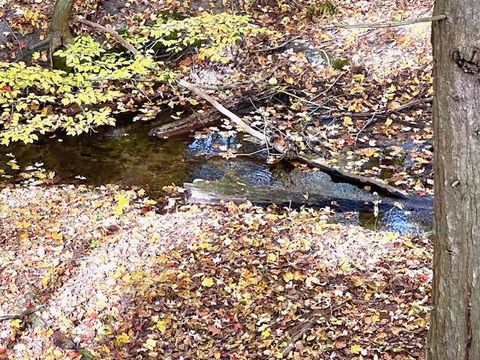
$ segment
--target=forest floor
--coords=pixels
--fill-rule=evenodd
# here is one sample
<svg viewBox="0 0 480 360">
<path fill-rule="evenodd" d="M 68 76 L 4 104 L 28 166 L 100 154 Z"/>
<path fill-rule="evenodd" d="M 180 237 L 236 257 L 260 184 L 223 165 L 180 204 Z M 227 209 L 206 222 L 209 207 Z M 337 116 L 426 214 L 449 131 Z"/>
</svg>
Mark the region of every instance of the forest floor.
<svg viewBox="0 0 480 360">
<path fill-rule="evenodd" d="M 7 186 L 0 193 L 0 359 L 121 359 L 136 358 L 237 360 L 286 358 L 297 359 L 423 359 L 429 316 L 432 247 L 428 238 L 370 230 L 354 225 L 334 223 L 334 213 L 326 210 L 288 210 L 228 204 L 221 207 L 182 206 L 169 213 L 159 213 L 143 190 L 128 190 L 113 186 Z M 267 82 L 289 96 L 290 103 L 267 103 L 243 119 L 252 123 L 268 118 L 299 150 L 319 154 L 327 161 L 375 178 L 388 172 L 387 182 L 419 195 L 432 194 L 432 135 L 429 102 L 431 95 L 431 53 L 428 23 L 390 29 L 324 29 L 325 19 L 309 21 L 291 11 L 266 6 L 250 14 L 259 25 L 272 26 L 285 36 L 275 44 L 265 43 L 248 44 L 237 64 L 223 66 L 200 63 L 204 69 L 192 71 L 195 56 L 184 58 L 177 64 L 186 77 L 213 77 L 215 83 L 239 83 L 266 69 L 276 69 Z M 426 17 L 431 13 L 431 1 L 375 1 L 342 3 L 334 21 L 356 23 Z M 8 11 L 0 0 L 0 13 L 8 22 L 1 22 L 0 42 L 10 28 L 44 32 L 49 27 L 43 13 L 51 10 L 50 2 L 21 1 Z M 91 1 L 75 10 L 102 24 L 127 24 L 133 28 L 138 18 L 150 19 L 163 1 L 150 1 L 150 7 L 138 8 L 138 1 L 126 1 L 116 10 L 94 9 Z M 315 60 L 323 50 L 334 59 L 348 59 L 348 65 L 339 71 Z M 291 42 L 280 51 L 267 49 L 297 37 L 303 43 L 298 46 Z M 18 47 L 18 38 L 10 36 L 5 49 Z M 400 111 L 399 107 L 413 102 L 419 105 Z M 218 99 L 233 95 L 215 92 Z"/>
<path fill-rule="evenodd" d="M 173 359 L 270 359 L 291 356 L 295 359 L 345 358 L 422 359 L 428 322 L 431 273 L 431 247 L 428 239 L 364 229 L 358 226 L 334 224 L 330 211 L 264 209 L 245 205 L 228 205 L 224 207 L 185 206 L 172 213 L 159 214 L 142 191 L 126 191 L 116 187 L 53 186 L 49 187 L 14 187 L 0 191 L 0 245 L 0 350 L 1 356 L 14 359 L 88 359 L 93 357 L 102 359 L 150 358 Z"/>
</svg>

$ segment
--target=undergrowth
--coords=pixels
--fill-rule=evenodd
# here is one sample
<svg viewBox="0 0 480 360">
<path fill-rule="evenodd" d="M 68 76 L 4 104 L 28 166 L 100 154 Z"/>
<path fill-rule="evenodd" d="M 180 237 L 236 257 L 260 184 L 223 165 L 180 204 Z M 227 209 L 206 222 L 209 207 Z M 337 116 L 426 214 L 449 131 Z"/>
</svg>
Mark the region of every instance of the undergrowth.
<svg viewBox="0 0 480 360">
<path fill-rule="evenodd" d="M 89 36 L 78 37 L 74 44 L 65 49 L 56 51 L 55 56 L 61 59 L 64 64 L 62 69 L 46 69 L 37 65 L 29 66 L 23 63 L 12 63 L 0 62 L 0 71 L 3 75 L 0 79 L 0 143 L 6 145 L 16 141 L 31 143 L 39 139 L 39 135 L 62 130 L 69 135 L 77 135 L 103 125 L 115 125 L 115 119 L 112 115 L 113 110 L 122 111 L 131 99 L 131 88 L 141 89 L 146 98 L 152 93 L 155 85 L 174 81 L 177 75 L 170 65 L 158 60 L 158 53 L 178 53 L 188 48 L 195 49 L 200 60 L 227 63 L 232 60 L 232 51 L 246 37 L 273 33 L 265 29 L 256 27 L 247 16 L 240 16 L 224 13 L 214 15 L 205 13 L 199 16 L 182 19 L 161 19 L 151 26 L 143 26 L 140 33 L 129 35 L 128 40 L 138 48 L 142 55 L 134 57 L 127 53 L 117 51 L 113 48 L 101 43 Z"/>
</svg>

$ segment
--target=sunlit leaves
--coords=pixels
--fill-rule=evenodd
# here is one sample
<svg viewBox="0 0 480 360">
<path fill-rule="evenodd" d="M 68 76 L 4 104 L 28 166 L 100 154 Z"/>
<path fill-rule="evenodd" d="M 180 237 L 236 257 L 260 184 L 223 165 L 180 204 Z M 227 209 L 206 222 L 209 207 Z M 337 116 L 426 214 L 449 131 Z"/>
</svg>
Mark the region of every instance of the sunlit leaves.
<svg viewBox="0 0 480 360">
<path fill-rule="evenodd" d="M 166 19 L 160 18 L 154 26 L 144 28 L 145 39 L 153 43 L 153 47 L 164 47 L 167 52 L 179 52 L 189 47 L 194 47 L 198 48 L 198 56 L 200 60 L 209 60 L 223 63 L 227 63 L 232 59 L 232 55 L 229 50 L 246 37 L 254 36 L 260 33 L 269 34 L 273 32 L 253 25 L 248 16 L 224 13 L 216 14 L 204 13 L 195 17 L 189 17 L 179 20 L 170 18 Z"/>
<path fill-rule="evenodd" d="M 115 209 L 114 214 L 117 216 L 122 215 L 125 209 L 128 208 L 130 200 L 128 196 L 122 194 L 118 194 L 117 197 L 117 205 Z"/>
<path fill-rule="evenodd" d="M 126 344 L 130 342 L 130 337 L 129 335 L 125 333 L 121 333 L 121 334 L 117 336 L 115 340 L 115 344 L 116 346 L 120 346 L 124 344 Z"/>
<path fill-rule="evenodd" d="M 212 287 L 215 283 L 214 279 L 210 277 L 205 277 L 207 278 L 204 278 L 202 282 L 202 286 L 207 287 Z"/>
<path fill-rule="evenodd" d="M 0 143 L 5 145 L 17 141 L 31 143 L 38 140 L 38 136 L 63 129 L 68 135 L 78 135 L 104 125 L 115 125 L 115 120 L 112 114 L 111 105 L 117 102 L 119 110 L 127 98 L 114 81 L 123 81 L 123 88 L 130 86 L 128 82 L 135 81 L 133 86 L 147 88 L 153 83 L 168 82 L 174 78 L 173 72 L 162 69 L 162 64 L 147 56 L 127 57 L 125 55 L 107 51 L 102 45 L 89 36 L 80 37 L 67 49 L 59 51 L 54 55 L 64 59 L 67 66 L 66 70 L 51 70 L 36 66 L 28 66 L 23 63 L 0 63 L 0 71 L 3 75 L 0 79 Z"/>
</svg>

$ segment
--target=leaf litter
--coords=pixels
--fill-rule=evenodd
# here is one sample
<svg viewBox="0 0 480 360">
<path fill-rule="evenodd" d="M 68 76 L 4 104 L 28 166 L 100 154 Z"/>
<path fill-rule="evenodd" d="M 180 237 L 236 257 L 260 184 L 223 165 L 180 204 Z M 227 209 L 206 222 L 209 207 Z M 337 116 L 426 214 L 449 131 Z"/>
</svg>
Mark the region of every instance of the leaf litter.
<svg viewBox="0 0 480 360">
<path fill-rule="evenodd" d="M 142 191 L 125 190 L 111 185 L 97 188 L 65 186 L 39 187 L 5 187 L 0 194 L 0 358 L 21 359 L 117 359 L 140 358 L 182 359 L 337 359 L 422 359 L 428 322 L 431 284 L 431 243 L 425 238 L 364 229 L 354 225 L 333 223 L 334 215 L 328 211 L 263 209 L 245 205 L 210 207 L 184 206 L 171 213 L 159 214 Z M 290 104 L 261 107 L 249 119 L 263 123 L 265 117 L 278 126 L 298 148 L 323 155 L 326 160 L 375 177 L 382 172 L 394 173 L 388 182 L 421 192 L 431 193 L 431 136 L 429 108 L 413 108 L 399 115 L 395 110 L 401 105 L 431 96 L 431 61 L 427 27 L 419 24 L 407 28 L 370 30 L 324 29 L 310 25 L 303 35 L 314 47 L 351 62 L 341 71 L 311 64 L 306 50 L 288 50 L 279 54 L 259 53 L 248 58 L 241 73 L 232 75 L 232 84 L 258 72 L 258 68 L 277 68 L 267 83 L 293 95 Z M 431 1 L 343 2 L 335 21 L 361 22 L 429 15 Z M 264 6 L 254 17 L 261 24 L 276 23 L 284 33 L 294 36 L 307 25 L 301 17 Z M 406 173 L 395 161 L 398 157 L 411 168 Z M 397 145 L 411 139 L 414 147 L 403 149 Z M 12 160 L 7 167 L 17 171 L 18 164 Z M 384 108 L 389 110 L 388 117 L 378 115 Z M 38 181 L 35 168 L 30 177 Z M 78 9 L 88 13 L 90 5 Z M 357 116 L 370 111 L 374 116 Z M 43 1 L 34 6 L 48 6 Z"/>
<path fill-rule="evenodd" d="M 372 231 L 353 225 L 333 223 L 333 214 L 327 210 L 295 210 L 253 207 L 249 204 L 212 207 L 184 206 L 171 213 L 159 214 L 143 191 L 123 190 L 115 186 L 92 188 L 81 186 L 24 187 L 7 187 L 0 192 L 0 220 L 2 252 L 0 258 L 0 356 L 12 359 L 111 359 L 144 358 L 179 359 L 289 359 L 347 358 L 422 359 L 428 321 L 431 272 L 431 246 L 428 239 L 382 231 Z"/>
</svg>

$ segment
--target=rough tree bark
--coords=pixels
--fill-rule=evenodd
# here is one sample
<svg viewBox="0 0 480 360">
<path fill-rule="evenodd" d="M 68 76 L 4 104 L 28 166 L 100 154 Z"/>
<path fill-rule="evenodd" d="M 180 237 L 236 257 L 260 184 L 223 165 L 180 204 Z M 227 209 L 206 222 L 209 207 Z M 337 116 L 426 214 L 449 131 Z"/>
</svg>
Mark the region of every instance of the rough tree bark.
<svg viewBox="0 0 480 360">
<path fill-rule="evenodd" d="M 43 40 L 25 52 L 20 59 L 29 62 L 33 53 L 36 51 L 48 50 L 51 59 L 53 52 L 62 46 L 71 42 L 73 38 L 69 26 L 69 18 L 70 18 L 75 0 L 57 0 L 55 4 L 54 10 L 50 24 L 48 36 Z"/>
<path fill-rule="evenodd" d="M 50 46 L 51 51 L 58 49 L 61 45 L 70 43 L 73 37 L 72 36 L 69 25 L 69 19 L 73 9 L 74 0 L 57 0 L 55 4 L 54 11 L 51 21 L 49 30 Z"/>
<path fill-rule="evenodd" d="M 447 14 L 447 19 L 436 22 L 433 27 L 434 65 L 434 83 L 435 97 L 433 109 L 435 140 L 435 227 L 436 233 L 434 259 L 433 308 L 427 355 L 428 360 L 480 359 L 480 174 L 478 169 L 480 160 L 480 53 L 480 0 L 436 0 L 434 14 Z"/>
</svg>

